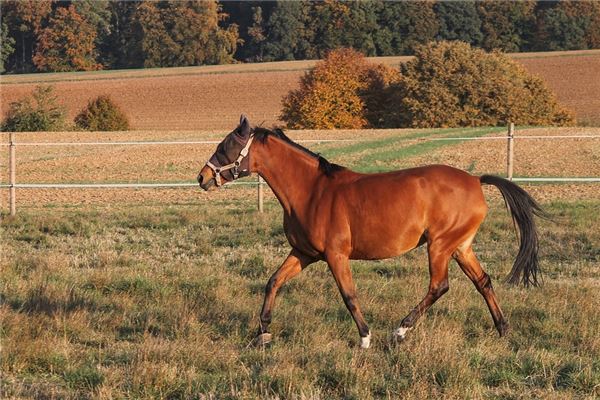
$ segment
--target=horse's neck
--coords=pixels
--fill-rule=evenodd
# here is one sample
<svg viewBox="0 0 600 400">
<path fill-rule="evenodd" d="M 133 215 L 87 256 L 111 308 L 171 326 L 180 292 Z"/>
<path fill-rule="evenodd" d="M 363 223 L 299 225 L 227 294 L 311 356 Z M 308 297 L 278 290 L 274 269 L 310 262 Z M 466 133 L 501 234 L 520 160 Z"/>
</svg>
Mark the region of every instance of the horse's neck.
<svg viewBox="0 0 600 400">
<path fill-rule="evenodd" d="M 269 185 L 287 213 L 302 213 L 310 197 L 309 193 L 315 188 L 316 181 L 321 174 L 318 167 L 319 162 L 316 158 L 280 139 L 269 136 L 263 142 L 257 141 L 253 144 L 250 170 L 261 175 Z"/>
</svg>

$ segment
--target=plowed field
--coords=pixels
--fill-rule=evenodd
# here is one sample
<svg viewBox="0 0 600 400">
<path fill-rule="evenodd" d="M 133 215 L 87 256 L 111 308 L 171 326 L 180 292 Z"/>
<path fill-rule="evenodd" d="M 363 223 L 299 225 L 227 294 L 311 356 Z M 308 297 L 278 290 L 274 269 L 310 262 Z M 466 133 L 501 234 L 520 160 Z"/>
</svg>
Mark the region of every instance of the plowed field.
<svg viewBox="0 0 600 400">
<path fill-rule="evenodd" d="M 89 99 L 100 94 L 109 94 L 123 107 L 130 118 L 134 129 L 143 130 L 191 130 L 226 129 L 234 123 L 242 112 L 247 114 L 255 121 L 263 121 L 267 125 L 278 123 L 282 96 L 299 85 L 299 79 L 307 69 L 313 66 L 316 61 L 296 61 L 258 64 L 116 71 L 105 71 L 85 73 L 41 74 L 2 76 L 1 81 L 2 115 L 6 113 L 10 102 L 14 101 L 31 92 L 36 85 L 50 83 L 54 85 L 58 96 L 67 108 L 71 120 Z M 575 110 L 579 119 L 587 124 L 600 123 L 600 49 L 590 51 L 516 54 L 512 55 L 529 70 L 541 76 L 557 94 L 560 101 Z M 410 57 L 383 57 L 374 59 L 394 66 Z"/>
</svg>

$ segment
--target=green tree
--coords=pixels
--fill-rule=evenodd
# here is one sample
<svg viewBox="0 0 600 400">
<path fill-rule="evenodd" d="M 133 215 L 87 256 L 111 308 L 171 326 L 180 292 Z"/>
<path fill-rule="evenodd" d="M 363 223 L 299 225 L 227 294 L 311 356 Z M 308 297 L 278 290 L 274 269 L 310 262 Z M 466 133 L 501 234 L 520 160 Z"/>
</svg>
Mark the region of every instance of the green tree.
<svg viewBox="0 0 600 400">
<path fill-rule="evenodd" d="M 534 0 L 517 1 L 501 0 L 485 0 L 477 2 L 477 8 L 482 24 L 482 28 L 483 38 L 482 47 L 488 50 L 498 49 L 507 52 L 515 52 L 528 49 L 535 26 L 535 17 L 534 10 L 536 4 Z"/>
<path fill-rule="evenodd" d="M 118 105 L 107 95 L 101 95 L 94 99 L 89 101 L 87 107 L 80 111 L 80 113 L 76 116 L 75 121 L 76 126 L 84 130 L 97 131 L 123 131 L 129 129 L 129 122 L 127 117 Z"/>
<path fill-rule="evenodd" d="M 562 1 L 555 3 L 551 7 L 540 10 L 538 21 L 538 31 L 536 37 L 536 49 L 561 50 L 572 50 L 594 48 L 600 48 L 600 3 L 593 1 Z"/>
<path fill-rule="evenodd" d="M 434 3 L 429 1 L 422 2 L 400 2 L 386 3 L 379 14 L 378 22 L 379 28 L 375 40 L 378 55 L 388 56 L 393 55 L 410 54 L 417 45 L 428 42 L 433 40 L 437 34 L 439 28 L 438 23 L 433 7 Z"/>
<path fill-rule="evenodd" d="M 11 103 L 7 116 L 1 125 L 2 131 L 25 131 L 29 132 L 36 131 L 59 131 L 64 129 L 65 123 L 66 111 L 64 107 L 58 104 L 56 96 L 53 95 L 53 86 L 37 86 L 31 96 L 27 96 L 18 101 Z"/>
<path fill-rule="evenodd" d="M 137 47 L 128 52 L 141 55 L 144 67 L 166 67 L 211 64 L 221 64 L 233 62 L 233 58 L 238 42 L 238 33 L 237 26 L 231 24 L 225 29 L 220 27 L 219 23 L 227 17 L 221 10 L 219 4 L 215 1 L 171 1 L 159 3 L 144 2 L 138 7 L 132 16 L 133 26 L 130 36 Z"/>
<path fill-rule="evenodd" d="M 434 10 L 437 16 L 439 24 L 439 31 L 436 38 L 439 40 L 457 40 L 469 43 L 472 45 L 477 46 L 482 42 L 483 38 L 481 31 L 481 22 L 475 3 L 471 1 L 454 1 L 452 2 L 437 2 L 434 6 Z"/>
<path fill-rule="evenodd" d="M 248 29 L 248 34 L 250 38 L 250 44 L 251 48 L 254 55 L 251 59 L 259 62 L 263 61 L 264 53 L 264 41 L 266 40 L 265 29 L 265 22 L 263 18 L 263 12 L 261 6 L 252 7 L 252 15 L 253 23 Z"/>
<path fill-rule="evenodd" d="M 267 38 L 264 47 L 264 61 L 304 59 L 309 58 L 310 51 L 313 34 L 307 27 L 309 18 L 309 7 L 305 2 L 287 1 L 278 1 L 273 9 L 267 23 Z"/>
<path fill-rule="evenodd" d="M 0 56 L 0 73 L 5 73 L 5 65 L 6 61 L 10 55 L 14 52 L 14 48 L 15 40 L 9 36 L 8 29 L 7 25 L 3 22 L 1 23 L 0 40 L 1 49 Z"/>
<path fill-rule="evenodd" d="M 482 49 L 471 48 L 468 44 L 456 41 L 432 43 L 416 49 L 415 58 L 402 66 L 402 78 L 396 87 L 401 117 L 400 122 L 403 127 L 423 127 L 491 126 L 504 125 L 509 122 L 528 125 L 567 125 L 574 122 L 571 113 L 559 106 L 554 95 L 545 85 L 541 79 L 531 75 L 519 64 L 499 52 L 487 53 Z"/>
</svg>

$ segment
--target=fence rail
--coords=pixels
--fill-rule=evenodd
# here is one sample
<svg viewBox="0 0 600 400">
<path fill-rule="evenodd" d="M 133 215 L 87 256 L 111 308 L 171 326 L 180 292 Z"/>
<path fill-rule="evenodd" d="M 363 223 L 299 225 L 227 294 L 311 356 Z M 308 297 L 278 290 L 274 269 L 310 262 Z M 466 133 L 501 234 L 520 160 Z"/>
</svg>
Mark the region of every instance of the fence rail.
<svg viewBox="0 0 600 400">
<path fill-rule="evenodd" d="M 9 184 L 0 184 L 0 188 L 9 188 L 10 215 L 16 215 L 16 189 L 56 189 L 113 188 L 175 188 L 198 187 L 198 183 L 192 182 L 168 183 L 87 183 L 16 183 L 16 147 L 25 146 L 124 146 L 133 145 L 137 146 L 168 145 L 198 145 L 217 144 L 221 141 L 213 140 L 183 141 L 126 141 L 104 142 L 15 142 L 15 132 L 10 132 L 9 137 L 9 142 L 0 143 L 0 146 L 9 146 Z M 600 139 L 600 135 L 554 135 L 548 136 L 536 135 L 514 136 L 514 124 L 508 125 L 507 136 L 469 137 L 419 138 L 406 138 L 405 141 L 456 141 L 479 140 L 507 140 L 507 179 L 522 182 L 600 182 L 600 177 L 513 177 L 514 153 L 514 140 L 521 140 L 584 139 Z M 257 185 L 257 207 L 262 213 L 264 195 L 262 187 L 266 184 L 259 175 L 257 181 L 242 181 L 227 183 L 226 186 L 243 185 Z M 356 142 L 367 141 L 363 138 L 357 139 L 312 139 L 296 140 L 300 143 L 331 143 Z"/>
</svg>

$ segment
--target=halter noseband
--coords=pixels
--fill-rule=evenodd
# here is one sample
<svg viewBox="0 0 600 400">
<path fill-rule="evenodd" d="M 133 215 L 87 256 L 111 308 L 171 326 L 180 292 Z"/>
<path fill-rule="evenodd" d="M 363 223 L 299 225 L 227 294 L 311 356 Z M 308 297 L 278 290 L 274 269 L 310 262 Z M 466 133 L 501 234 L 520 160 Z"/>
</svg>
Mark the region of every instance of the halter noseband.
<svg viewBox="0 0 600 400">
<path fill-rule="evenodd" d="M 228 170 L 233 169 L 232 174 L 234 180 L 238 178 L 240 172 L 239 169 L 242 160 L 248 155 L 249 149 L 253 141 L 254 137 L 254 132 L 251 132 L 249 138 L 247 142 L 240 152 L 240 153 L 236 160 L 233 162 L 224 166 L 217 166 L 213 164 L 210 160 L 206 162 L 206 166 L 208 166 L 214 173 L 215 177 L 214 177 L 217 188 L 218 187 L 222 186 L 221 173 Z"/>
</svg>

